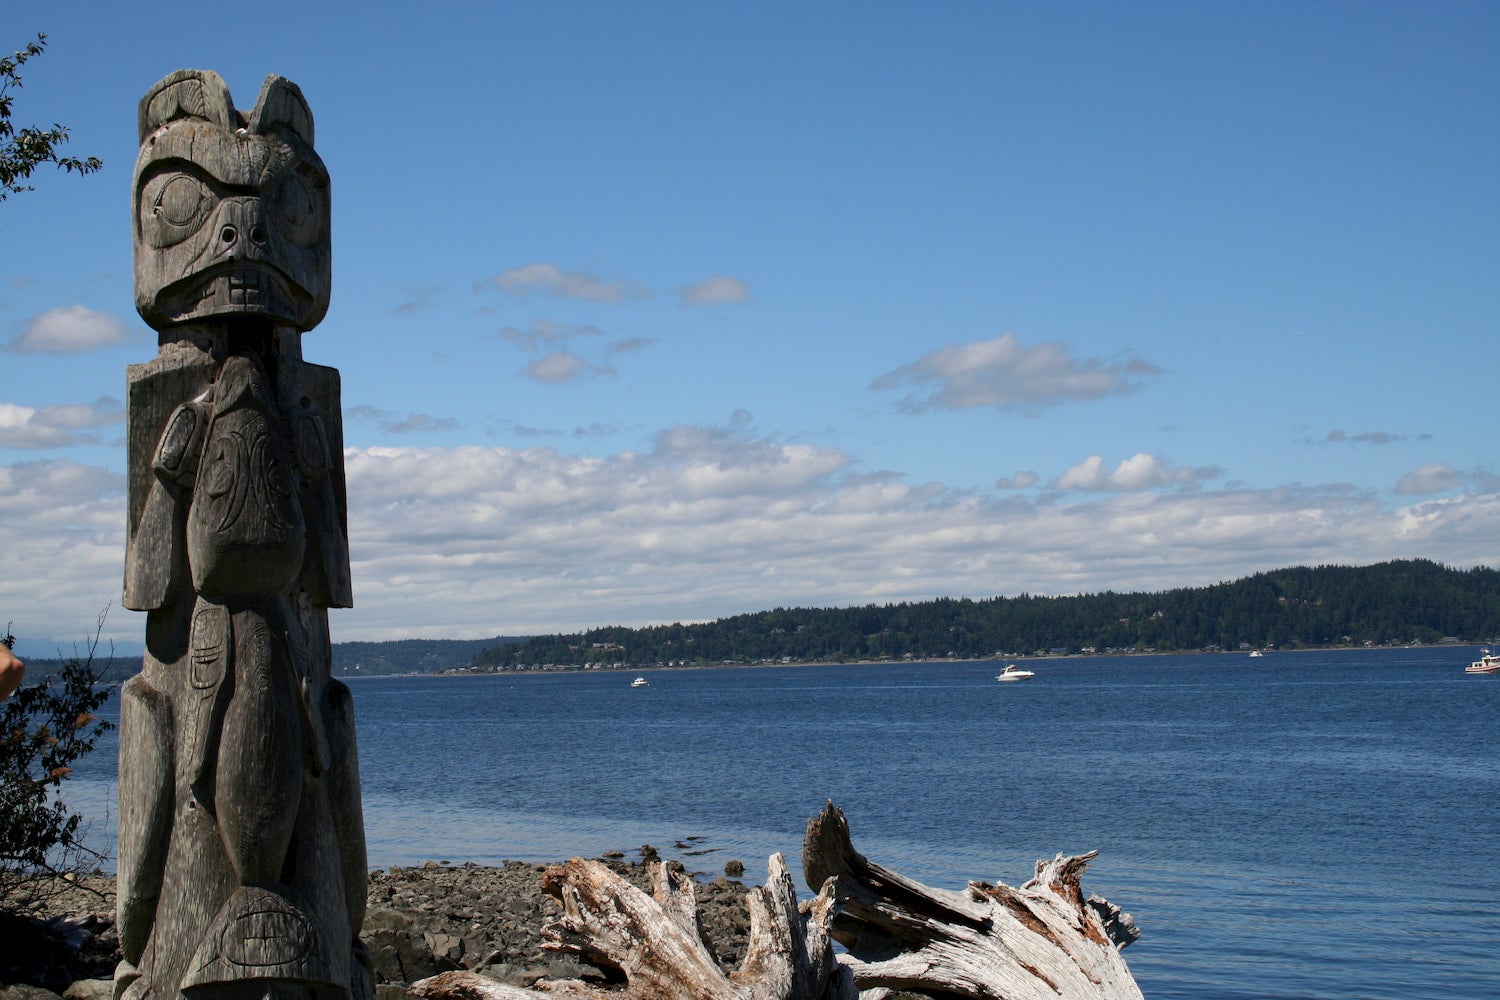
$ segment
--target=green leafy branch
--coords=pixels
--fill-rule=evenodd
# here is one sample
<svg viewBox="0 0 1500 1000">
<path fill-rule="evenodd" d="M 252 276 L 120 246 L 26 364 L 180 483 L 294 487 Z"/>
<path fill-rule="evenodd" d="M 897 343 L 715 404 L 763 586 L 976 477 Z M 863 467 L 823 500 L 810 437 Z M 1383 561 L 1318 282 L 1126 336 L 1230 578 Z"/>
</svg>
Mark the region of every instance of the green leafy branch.
<svg viewBox="0 0 1500 1000">
<path fill-rule="evenodd" d="M 40 165 L 51 163 L 69 173 L 89 174 L 101 168 L 102 162 L 98 157 L 79 158 L 60 155 L 59 148 L 69 140 L 69 129 L 55 122 L 51 128 L 24 127 L 17 129 L 11 120 L 14 97 L 11 91 L 22 87 L 21 68 L 31 59 L 42 54 L 46 45 L 46 35 L 40 32 L 35 40 L 8 57 L 0 58 L 0 203 L 12 194 L 34 189 L 26 182 Z"/>
</svg>

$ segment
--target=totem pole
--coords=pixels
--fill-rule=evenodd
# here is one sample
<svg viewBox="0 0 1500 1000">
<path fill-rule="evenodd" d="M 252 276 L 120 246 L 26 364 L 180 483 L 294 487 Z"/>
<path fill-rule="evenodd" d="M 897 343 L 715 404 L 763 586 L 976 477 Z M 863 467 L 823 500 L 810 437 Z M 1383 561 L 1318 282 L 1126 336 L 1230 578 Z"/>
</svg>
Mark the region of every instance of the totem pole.
<svg viewBox="0 0 1500 1000">
<path fill-rule="evenodd" d="M 268 77 L 252 111 L 236 111 L 224 81 L 214 72 L 186 70 L 171 74 L 147 92 L 139 107 L 140 150 L 132 186 L 136 308 L 160 338 L 155 360 L 128 368 L 128 527 L 123 604 L 148 613 L 142 670 L 122 690 L 119 796 L 118 930 L 123 959 L 116 973 L 115 999 L 366 1000 L 374 995 L 368 960 L 360 940 L 367 876 L 352 706 L 348 688 L 331 678 L 327 608 L 351 606 L 338 371 L 302 361 L 301 335 L 324 318 L 331 293 L 329 175 L 313 147 L 313 120 L 299 88 L 278 76 Z"/>
</svg>

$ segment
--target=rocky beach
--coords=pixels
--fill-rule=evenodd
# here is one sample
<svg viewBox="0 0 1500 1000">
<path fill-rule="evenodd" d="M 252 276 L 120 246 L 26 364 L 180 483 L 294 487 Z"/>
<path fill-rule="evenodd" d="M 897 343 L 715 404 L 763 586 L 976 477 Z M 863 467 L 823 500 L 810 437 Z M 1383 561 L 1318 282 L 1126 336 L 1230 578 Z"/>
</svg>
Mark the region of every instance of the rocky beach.
<svg viewBox="0 0 1500 1000">
<path fill-rule="evenodd" d="M 548 865 L 510 861 L 493 867 L 430 861 L 421 866 L 372 871 L 362 937 L 372 957 L 378 1000 L 400 1000 L 408 984 L 444 971 L 469 970 L 510 985 L 528 987 L 540 979 L 579 978 L 603 981 L 608 973 L 567 954 L 543 949 L 542 927 L 561 914 L 561 906 L 542 889 L 542 876 Z M 108 1000 L 112 991 L 111 976 L 120 957 L 114 926 L 114 879 L 104 874 L 39 882 L 0 905 L 0 1000 Z M 696 893 L 704 937 L 722 968 L 736 968 L 744 956 L 748 927 L 745 884 L 721 875 L 711 879 L 699 876 Z M 647 862 L 656 852 L 644 846 L 636 862 L 615 851 L 598 860 L 648 892 Z"/>
</svg>

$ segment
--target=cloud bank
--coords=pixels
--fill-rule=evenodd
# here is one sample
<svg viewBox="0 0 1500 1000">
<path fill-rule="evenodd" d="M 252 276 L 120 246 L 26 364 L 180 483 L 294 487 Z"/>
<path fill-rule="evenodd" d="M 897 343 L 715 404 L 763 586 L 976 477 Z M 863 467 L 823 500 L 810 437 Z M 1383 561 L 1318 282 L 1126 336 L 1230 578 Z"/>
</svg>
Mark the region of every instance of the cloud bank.
<svg viewBox="0 0 1500 1000">
<path fill-rule="evenodd" d="M 591 458 L 544 447 L 374 447 L 346 451 L 356 609 L 332 612 L 335 640 L 481 636 L 705 619 L 780 606 L 838 606 L 964 596 L 1158 589 L 1215 582 L 1283 566 L 1424 557 L 1459 566 L 1500 564 L 1500 497 L 1492 491 L 1393 505 L 1346 488 L 1206 489 L 1198 472 L 1139 455 L 1112 468 L 1090 459 L 1056 477 L 1115 491 L 984 495 L 860 472 L 841 450 L 759 437 L 748 414 L 738 413 L 722 426 L 679 425 L 660 432 L 649 449 Z M 0 548 L 16 571 L 0 577 L 0 608 L 19 634 L 72 636 L 86 629 L 106 602 L 118 596 L 123 555 L 123 477 L 89 466 L 57 461 L 0 466 Z M 143 617 L 116 610 L 105 633 L 138 640 Z"/>
<path fill-rule="evenodd" d="M 1395 486 L 1395 492 L 1400 495 L 1415 496 L 1433 495 L 1454 490 L 1461 485 L 1463 478 L 1462 473 L 1445 463 L 1425 463 L 1416 469 L 1400 478 Z"/>
<path fill-rule="evenodd" d="M 1142 453 L 1138 453 L 1111 470 L 1105 467 L 1102 456 L 1095 454 L 1068 470 L 1049 484 L 1049 488 L 1057 490 L 1074 490 L 1090 492 L 1128 492 L 1177 487 L 1192 487 L 1223 475 L 1222 469 L 1212 466 L 1194 468 L 1176 467 L 1158 457 Z"/>
<path fill-rule="evenodd" d="M 38 409 L 0 401 L 0 447 L 23 449 L 49 449 L 81 444 L 99 443 L 101 438 L 97 431 L 103 428 L 123 423 L 125 418 L 122 403 L 111 397 L 103 397 L 89 404 L 56 404 Z"/>
</svg>

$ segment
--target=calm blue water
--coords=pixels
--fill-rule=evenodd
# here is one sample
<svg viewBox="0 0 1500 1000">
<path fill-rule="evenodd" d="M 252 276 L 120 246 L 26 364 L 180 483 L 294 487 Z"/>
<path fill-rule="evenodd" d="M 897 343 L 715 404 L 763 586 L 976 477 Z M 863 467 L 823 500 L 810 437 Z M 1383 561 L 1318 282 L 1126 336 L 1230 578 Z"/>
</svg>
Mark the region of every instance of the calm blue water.
<svg viewBox="0 0 1500 1000">
<path fill-rule="evenodd" d="M 1145 934 L 1125 955 L 1146 996 L 1154 998 L 1458 998 L 1500 996 L 1500 677 L 1464 677 L 1472 647 L 1399 650 L 1032 661 L 1034 682 L 996 684 L 997 665 L 952 663 L 646 672 L 652 686 L 634 691 L 620 672 L 509 677 L 359 679 L 355 689 L 371 864 L 556 859 L 652 844 L 712 876 L 733 856 L 760 882 L 768 854 L 781 850 L 797 872 L 804 823 L 831 797 L 848 815 L 856 848 L 881 864 L 934 885 L 959 889 L 969 878 L 1023 883 L 1037 858 L 1100 850 L 1083 886 L 1132 911 Z M 109 814 L 111 748 L 74 783 L 77 808 Z M 667 849 L 690 836 L 702 855 Z"/>
</svg>

